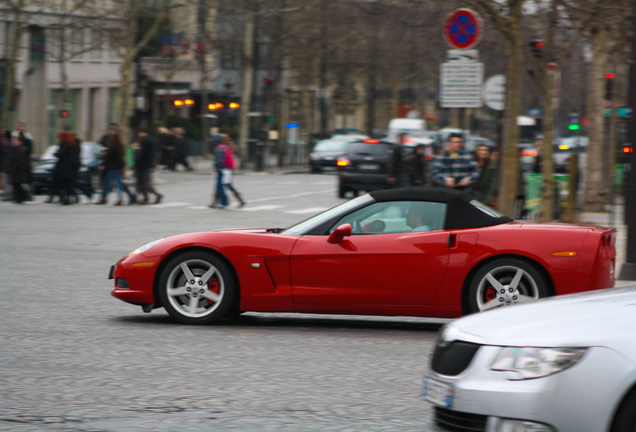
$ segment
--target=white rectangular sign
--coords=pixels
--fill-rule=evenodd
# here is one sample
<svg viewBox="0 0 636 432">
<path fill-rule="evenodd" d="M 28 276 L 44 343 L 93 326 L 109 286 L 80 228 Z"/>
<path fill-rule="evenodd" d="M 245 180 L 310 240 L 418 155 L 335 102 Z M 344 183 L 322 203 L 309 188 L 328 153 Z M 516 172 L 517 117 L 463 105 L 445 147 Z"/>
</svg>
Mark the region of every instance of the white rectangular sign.
<svg viewBox="0 0 636 432">
<path fill-rule="evenodd" d="M 454 61 L 467 62 L 477 62 L 479 55 L 479 51 L 475 49 L 454 49 L 450 50 L 447 50 L 447 61 L 450 62 Z"/>
<path fill-rule="evenodd" d="M 440 88 L 440 96 L 441 106 L 445 108 L 477 108 L 482 106 L 481 89 L 483 78 L 483 63 L 475 62 L 458 62 L 447 62 L 442 64 L 440 70 L 441 83 Z"/>
</svg>

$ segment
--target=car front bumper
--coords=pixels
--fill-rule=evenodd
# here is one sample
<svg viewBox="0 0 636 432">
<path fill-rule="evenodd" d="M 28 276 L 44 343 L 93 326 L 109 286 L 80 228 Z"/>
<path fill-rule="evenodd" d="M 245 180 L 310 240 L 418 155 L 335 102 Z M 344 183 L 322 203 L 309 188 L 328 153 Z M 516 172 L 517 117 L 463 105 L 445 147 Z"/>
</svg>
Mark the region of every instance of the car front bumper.
<svg viewBox="0 0 636 432">
<path fill-rule="evenodd" d="M 125 302 L 137 305 L 149 305 L 156 304 L 153 289 L 153 282 L 158 264 L 159 263 L 140 254 L 136 255 L 131 254 L 123 258 L 117 263 L 111 267 L 108 279 L 114 279 L 114 286 L 111 295 Z"/>
<path fill-rule="evenodd" d="M 510 380 L 510 372 L 490 371 L 490 366 L 498 351 L 498 347 L 482 346 L 467 369 L 454 378 L 432 372 L 427 378 L 450 387 L 450 407 L 436 404 L 435 431 L 465 431 L 504 432 L 509 430 L 522 431 L 560 432 L 564 431 L 597 432 L 609 430 L 613 414 L 624 391 L 626 375 L 631 368 L 626 359 L 610 349 L 593 347 L 589 349 L 577 364 L 561 372 L 541 378 L 522 380 Z M 451 428 L 445 425 L 450 419 L 473 424 L 471 429 Z"/>
</svg>

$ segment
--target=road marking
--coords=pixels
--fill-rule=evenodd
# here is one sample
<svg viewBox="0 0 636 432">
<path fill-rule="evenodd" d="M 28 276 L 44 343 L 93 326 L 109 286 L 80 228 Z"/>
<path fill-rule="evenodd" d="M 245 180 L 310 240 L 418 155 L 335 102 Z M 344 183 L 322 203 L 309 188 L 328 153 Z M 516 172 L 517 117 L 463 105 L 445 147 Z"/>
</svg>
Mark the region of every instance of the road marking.
<svg viewBox="0 0 636 432">
<path fill-rule="evenodd" d="M 167 202 L 165 203 L 153 205 L 149 205 L 149 207 L 156 208 L 163 208 L 178 207 L 182 207 L 190 205 L 190 203 L 184 202 Z"/>
<path fill-rule="evenodd" d="M 264 210 L 272 210 L 284 207 L 286 207 L 282 205 L 260 205 L 262 206 L 258 206 L 254 207 L 250 206 L 244 208 L 238 209 L 236 210 L 243 211 L 252 212 Z"/>
<path fill-rule="evenodd" d="M 312 208 L 307 208 L 295 210 L 285 211 L 285 213 L 292 214 L 301 214 L 318 213 L 324 211 L 328 209 L 328 207 L 310 207 Z"/>
</svg>

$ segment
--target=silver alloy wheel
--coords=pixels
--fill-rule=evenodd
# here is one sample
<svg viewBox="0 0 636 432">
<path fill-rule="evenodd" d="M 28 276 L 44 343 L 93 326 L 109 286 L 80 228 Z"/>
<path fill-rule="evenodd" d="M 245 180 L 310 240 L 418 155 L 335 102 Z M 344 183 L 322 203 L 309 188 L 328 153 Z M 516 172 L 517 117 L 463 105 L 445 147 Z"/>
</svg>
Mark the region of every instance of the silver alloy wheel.
<svg viewBox="0 0 636 432">
<path fill-rule="evenodd" d="M 225 292 L 225 283 L 221 272 L 211 263 L 201 259 L 188 259 L 173 268 L 168 277 L 165 288 L 170 304 L 177 312 L 185 317 L 194 318 L 201 318 L 209 315 L 221 305 Z"/>
<path fill-rule="evenodd" d="M 489 270 L 481 279 L 477 287 L 476 297 L 477 305 L 479 311 L 484 311 L 498 307 L 511 305 L 517 303 L 523 303 L 537 300 L 541 297 L 539 286 L 533 277 L 525 270 L 519 267 L 512 265 L 503 265 Z"/>
</svg>

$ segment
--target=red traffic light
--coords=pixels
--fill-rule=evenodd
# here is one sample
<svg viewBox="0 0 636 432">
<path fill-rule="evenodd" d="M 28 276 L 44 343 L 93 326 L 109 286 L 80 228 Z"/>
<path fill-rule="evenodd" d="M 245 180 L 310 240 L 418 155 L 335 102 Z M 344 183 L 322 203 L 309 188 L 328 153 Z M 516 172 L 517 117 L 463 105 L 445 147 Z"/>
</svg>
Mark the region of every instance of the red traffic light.
<svg viewBox="0 0 636 432">
<path fill-rule="evenodd" d="M 272 84 L 274 83 L 274 79 L 272 78 L 265 78 L 265 82 L 268 84 Z"/>
<path fill-rule="evenodd" d="M 67 118 L 68 116 L 68 111 L 66 110 L 60 110 L 59 113 L 59 117 L 63 118 Z"/>
<path fill-rule="evenodd" d="M 615 76 L 615 74 L 611 73 L 606 73 L 605 76 L 606 79 L 613 79 Z"/>
<path fill-rule="evenodd" d="M 628 145 L 625 145 L 623 148 L 623 153 L 632 153 L 633 151 L 633 150 L 632 146 Z"/>
</svg>

